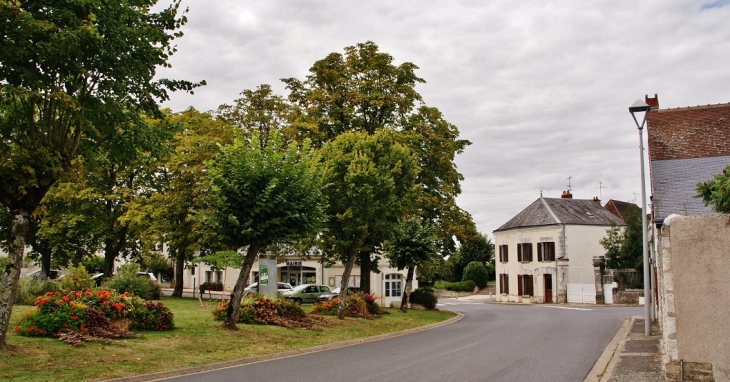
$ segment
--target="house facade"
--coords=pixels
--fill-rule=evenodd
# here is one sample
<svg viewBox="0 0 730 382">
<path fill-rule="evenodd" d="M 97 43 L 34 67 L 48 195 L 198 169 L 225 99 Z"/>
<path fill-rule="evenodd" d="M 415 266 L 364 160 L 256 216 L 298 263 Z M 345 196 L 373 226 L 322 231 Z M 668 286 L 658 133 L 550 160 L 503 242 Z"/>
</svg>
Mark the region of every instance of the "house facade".
<svg viewBox="0 0 730 382">
<path fill-rule="evenodd" d="M 545 303 L 596 303 L 597 299 L 602 301 L 602 280 L 596 281 L 595 270 L 602 265 L 593 260 L 602 260 L 605 250 L 599 243 L 612 223 L 626 225 L 623 221 L 603 207 L 597 199 L 590 200 L 574 199 L 567 190 L 560 198 L 539 198 L 502 226 L 493 231 L 497 255 L 495 261 L 497 277 L 497 300 L 505 302 Z"/>
<path fill-rule="evenodd" d="M 309 258 L 294 256 L 287 256 L 286 261 L 279 263 L 276 270 L 276 281 L 289 283 L 293 286 L 305 284 L 315 284 L 326 285 L 333 289 L 341 286 L 342 276 L 344 272 L 344 265 L 338 262 L 329 267 L 325 267 L 320 261 L 318 256 Z M 401 301 L 403 291 L 405 286 L 406 270 L 398 270 L 390 267 L 387 261 L 381 258 L 378 263 L 379 273 L 371 273 L 370 277 L 371 293 L 375 295 L 380 306 L 391 306 L 392 303 Z M 240 269 L 227 268 L 223 270 L 216 270 L 205 264 L 200 263 L 187 266 L 183 275 L 184 288 L 196 288 L 204 282 L 219 282 L 223 284 L 224 291 L 232 291 L 240 274 Z M 360 287 L 361 277 L 359 267 L 353 267 L 348 286 Z M 258 279 L 259 265 L 258 259 L 253 265 L 248 279 L 249 283 Z M 418 288 L 418 282 L 414 277 L 413 288 Z"/>
</svg>

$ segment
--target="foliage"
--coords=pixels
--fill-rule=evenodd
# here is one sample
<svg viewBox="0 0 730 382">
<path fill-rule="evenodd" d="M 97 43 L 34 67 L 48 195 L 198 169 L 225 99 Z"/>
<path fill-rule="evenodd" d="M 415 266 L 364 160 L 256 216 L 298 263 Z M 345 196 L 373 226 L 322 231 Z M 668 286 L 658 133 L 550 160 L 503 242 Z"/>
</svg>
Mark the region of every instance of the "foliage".
<svg viewBox="0 0 730 382">
<path fill-rule="evenodd" d="M 413 216 L 404 220 L 394 227 L 393 237 L 385 244 L 385 255 L 389 262 L 390 266 L 400 270 L 410 267 L 415 267 L 437 256 L 437 252 L 436 239 L 433 225 L 428 222 L 423 222 L 421 218 L 417 216 Z"/>
<path fill-rule="evenodd" d="M 713 211 L 720 213 L 730 213 L 730 164 L 721 172 L 723 173 L 714 175 L 713 179 L 702 183 L 698 183 L 696 187 L 696 193 L 695 197 L 702 198 L 705 206 L 712 205 Z"/>
<path fill-rule="evenodd" d="M 320 230 L 324 217 L 324 199 L 321 180 L 313 160 L 313 151 L 306 142 L 301 145 L 293 144 L 285 148 L 281 134 L 276 130 L 269 132 L 266 146 L 262 146 L 258 132 L 253 132 L 250 141 L 239 137 L 233 144 L 222 148 L 221 152 L 211 164 L 209 171 L 211 182 L 211 191 L 209 195 L 210 211 L 209 221 L 221 242 L 229 248 L 237 249 L 248 246 L 234 290 L 225 326 L 234 330 L 240 302 L 249 274 L 260 248 L 276 243 L 291 244 L 300 239 L 316 235 Z"/>
<path fill-rule="evenodd" d="M 613 269 L 641 269 L 643 266 L 643 258 L 641 214 L 641 210 L 635 205 L 631 205 L 623 215 L 624 220 L 627 224 L 625 228 L 620 227 L 612 222 L 611 226 L 607 231 L 606 236 L 598 241 L 606 251 L 606 268 Z"/>
<path fill-rule="evenodd" d="M 192 263 L 196 264 L 199 263 L 203 263 L 209 266 L 214 270 L 220 270 L 228 268 L 241 269 L 241 254 L 235 251 L 218 251 L 213 253 L 193 259 Z"/>
<path fill-rule="evenodd" d="M 77 266 L 64 271 L 64 277 L 60 279 L 60 285 L 63 290 L 84 290 L 93 288 L 95 285 L 94 281 L 90 279 L 88 274 L 85 268 L 81 265 Z"/>
<path fill-rule="evenodd" d="M 347 317 L 365 318 L 370 319 L 380 316 L 387 313 L 375 302 L 376 298 L 368 293 L 359 292 L 348 294 L 346 302 L 347 307 L 345 313 Z M 318 302 L 313 304 L 311 314 L 328 315 L 332 316 L 338 314 L 339 305 L 339 298 L 335 297 L 327 301 Z"/>
<path fill-rule="evenodd" d="M 235 100 L 235 105 L 220 105 L 217 111 L 218 118 L 238 128 L 247 139 L 251 139 L 255 131 L 258 136 L 261 147 L 265 147 L 268 143 L 269 136 L 272 131 L 280 131 L 286 139 L 292 112 L 292 107 L 282 96 L 274 95 L 270 85 L 262 84 L 255 90 L 245 90 L 240 93 L 241 98 Z"/>
<path fill-rule="evenodd" d="M 120 137 L 125 136 L 122 132 L 147 128 L 140 118 L 142 113 L 159 114 L 157 102 L 169 99 L 167 91 L 184 90 L 189 91 L 202 84 L 155 78 L 157 66 L 166 66 L 175 49 L 172 41 L 183 34 L 178 31 L 186 21 L 185 15 L 179 15 L 180 0 L 174 0 L 166 6 L 155 8 L 156 0 L 137 2 L 113 2 L 97 0 L 71 0 L 60 2 L 0 1 L 0 36 L 0 117 L 0 203 L 9 208 L 13 216 L 9 253 L 12 264 L 3 270 L 1 290 L 15 291 L 31 218 L 50 188 L 75 168 L 74 160 L 78 155 L 91 159 L 102 150 L 110 150 L 123 156 L 125 150 L 136 151 L 136 144 L 126 145 Z M 13 301 L 8 301 L 13 293 L 3 293 L 0 312 L 0 348 L 6 348 L 6 338 Z"/>
<path fill-rule="evenodd" d="M 417 270 L 418 274 L 419 285 L 424 285 L 426 284 L 435 285 L 436 280 L 452 280 L 453 276 L 453 264 L 451 261 L 447 260 L 440 256 L 436 256 L 425 262 L 423 262 Z"/>
<path fill-rule="evenodd" d="M 420 287 L 412 292 L 409 297 L 409 302 L 421 305 L 430 310 L 435 309 L 438 302 L 438 300 L 434 293 L 433 289 L 429 287 Z"/>
<path fill-rule="evenodd" d="M 212 291 L 223 291 L 224 288 L 222 283 L 217 281 L 215 282 L 209 282 L 207 281 L 203 283 L 203 287 L 207 290 Z"/>
<path fill-rule="evenodd" d="M 113 290 L 119 293 L 128 293 L 132 295 L 137 296 L 143 299 L 160 299 L 160 293 L 159 286 L 147 278 L 138 276 L 139 269 L 139 265 L 135 263 L 128 263 L 119 267 L 118 272 L 104 283 L 105 287 Z"/>
<path fill-rule="evenodd" d="M 136 330 L 148 330 L 161 331 L 174 329 L 173 315 L 164 305 L 153 301 L 145 301 L 125 293 L 120 295 L 103 290 L 94 291 L 88 289 L 84 291 L 49 292 L 35 300 L 36 311 L 30 311 L 13 331 L 24 336 L 43 336 L 58 337 L 65 333 L 79 333 L 79 335 L 69 335 L 64 338 L 68 342 L 78 346 L 79 341 L 91 337 L 115 338 L 129 336 L 126 328 L 115 325 L 113 321 L 128 321 L 129 328 Z"/>
<path fill-rule="evenodd" d="M 54 292 L 61 291 L 61 288 L 58 282 L 49 280 L 44 280 L 40 278 L 30 277 L 21 277 L 19 281 L 18 288 L 16 292 L 15 301 L 16 304 L 25 305 L 32 305 L 38 297 L 47 293 L 48 292 Z"/>
<path fill-rule="evenodd" d="M 407 148 L 395 141 L 391 131 L 381 130 L 372 135 L 365 133 L 343 133 L 320 150 L 320 161 L 326 186 L 323 191 L 329 202 L 327 210 L 328 221 L 322 239 L 325 254 L 341 261 L 346 267 L 343 276 L 343 285 L 347 285 L 350 271 L 359 252 L 371 252 L 378 245 L 388 238 L 394 226 L 411 207 L 408 201 L 417 189 L 415 182 L 418 170 L 414 159 Z M 341 301 L 341 312 L 345 309 L 345 302 Z"/>
<path fill-rule="evenodd" d="M 471 280 L 475 283 L 477 287 L 482 288 L 486 287 L 489 280 L 489 276 L 487 268 L 482 263 L 477 261 L 473 261 L 468 264 L 464 269 L 463 274 L 463 281 Z"/>
<path fill-rule="evenodd" d="M 473 280 L 466 280 L 466 281 L 446 283 L 441 284 L 437 282 L 437 287 L 442 287 L 447 290 L 456 291 L 473 292 L 477 285 Z"/>
<path fill-rule="evenodd" d="M 222 146 L 233 142 L 233 126 L 215 119 L 208 113 L 203 113 L 190 108 L 181 113 L 172 114 L 166 113 L 164 120 L 154 123 L 161 128 L 176 132 L 173 139 L 167 142 L 166 154 L 150 165 L 154 175 L 152 192 L 147 193 L 132 201 L 122 221 L 129 223 L 131 229 L 147 243 L 163 243 L 167 245 L 168 253 L 175 263 L 176 283 L 173 295 L 182 296 L 183 280 L 182 273 L 185 262 L 191 260 L 196 251 L 206 252 L 215 244 L 214 233 L 203 219 L 207 208 L 205 197 L 209 190 L 207 182 L 201 180 L 201 174 L 207 173 L 207 164 L 219 153 Z"/>
<path fill-rule="evenodd" d="M 461 244 L 458 250 L 450 259 L 454 266 L 454 277 L 457 281 L 463 279 L 464 268 L 472 262 L 476 261 L 485 265 L 491 262 L 494 258 L 494 245 L 487 236 L 477 231 L 470 232 L 461 239 Z"/>
<path fill-rule="evenodd" d="M 277 298 L 271 299 L 266 296 L 255 294 L 242 299 L 240 308 L 236 319 L 236 323 L 248 324 L 273 325 L 289 328 L 298 328 L 317 329 L 323 326 L 328 326 L 327 322 L 306 314 L 298 304 L 281 298 Z M 213 312 L 213 318 L 217 321 L 224 321 L 228 310 L 229 300 L 221 300 Z"/>
</svg>

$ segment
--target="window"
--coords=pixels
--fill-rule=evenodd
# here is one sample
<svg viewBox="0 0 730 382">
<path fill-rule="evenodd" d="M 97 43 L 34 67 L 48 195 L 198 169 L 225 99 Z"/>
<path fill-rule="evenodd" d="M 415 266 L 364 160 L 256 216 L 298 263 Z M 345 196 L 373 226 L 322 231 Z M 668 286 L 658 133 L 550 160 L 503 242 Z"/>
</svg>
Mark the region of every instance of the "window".
<svg viewBox="0 0 730 382">
<path fill-rule="evenodd" d="M 500 274 L 499 277 L 500 275 L 499 283 L 500 293 L 509 294 L 509 279 L 508 274 Z"/>
<path fill-rule="evenodd" d="M 401 282 L 402 276 L 401 274 L 389 274 L 385 276 L 385 297 L 400 297 L 402 294 Z"/>
<path fill-rule="evenodd" d="M 537 244 L 538 256 L 538 261 L 555 261 L 555 242 L 542 242 Z"/>
<path fill-rule="evenodd" d="M 518 262 L 531 262 L 533 258 L 532 253 L 532 244 L 530 243 L 522 243 L 517 245 L 518 251 Z"/>
<path fill-rule="evenodd" d="M 500 245 L 499 248 L 499 260 L 504 263 L 508 262 L 508 245 Z"/>
<path fill-rule="evenodd" d="M 209 283 L 213 281 L 212 278 L 212 272 L 210 271 L 205 271 L 205 281 Z"/>
<path fill-rule="evenodd" d="M 531 275 L 518 275 L 518 295 L 523 296 L 521 295 L 533 296 L 533 281 Z"/>
</svg>

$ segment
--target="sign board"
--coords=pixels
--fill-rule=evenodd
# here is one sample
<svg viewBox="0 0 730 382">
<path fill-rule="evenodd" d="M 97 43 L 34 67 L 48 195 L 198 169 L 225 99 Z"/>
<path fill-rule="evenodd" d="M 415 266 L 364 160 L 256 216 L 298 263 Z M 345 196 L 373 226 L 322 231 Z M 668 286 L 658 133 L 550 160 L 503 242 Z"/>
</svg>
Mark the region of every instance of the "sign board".
<svg viewBox="0 0 730 382">
<path fill-rule="evenodd" d="M 287 261 L 286 264 L 288 266 L 302 266 L 302 262 L 300 261 Z"/>
<path fill-rule="evenodd" d="M 269 296 L 273 296 L 277 294 L 278 290 L 277 283 L 277 264 L 276 260 L 272 260 L 259 258 L 259 293 Z"/>
</svg>

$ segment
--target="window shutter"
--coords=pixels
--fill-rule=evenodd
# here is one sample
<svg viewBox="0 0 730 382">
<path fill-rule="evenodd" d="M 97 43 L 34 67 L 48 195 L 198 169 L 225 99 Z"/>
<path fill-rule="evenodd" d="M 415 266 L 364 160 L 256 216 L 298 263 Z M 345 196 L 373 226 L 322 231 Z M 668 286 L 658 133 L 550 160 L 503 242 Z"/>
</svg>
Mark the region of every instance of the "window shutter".
<svg viewBox="0 0 730 382">
<path fill-rule="evenodd" d="M 543 261 L 543 243 L 537 243 L 537 252 L 538 260 L 539 262 Z"/>
<path fill-rule="evenodd" d="M 529 296 L 533 296 L 533 277 L 530 275 L 525 276 L 527 279 L 527 289 L 528 289 L 527 293 Z"/>
<path fill-rule="evenodd" d="M 522 262 L 523 261 L 523 257 L 522 244 L 518 244 L 517 246 L 518 254 L 517 252 L 518 262 Z"/>
<path fill-rule="evenodd" d="M 518 276 L 518 296 L 521 296 L 523 291 L 523 287 L 522 282 L 523 284 L 523 277 L 525 276 L 519 275 Z"/>
</svg>

